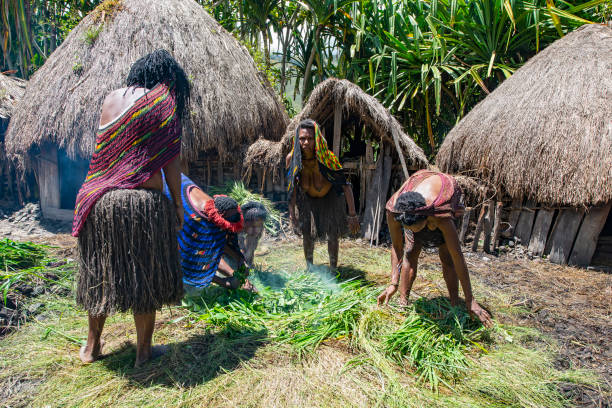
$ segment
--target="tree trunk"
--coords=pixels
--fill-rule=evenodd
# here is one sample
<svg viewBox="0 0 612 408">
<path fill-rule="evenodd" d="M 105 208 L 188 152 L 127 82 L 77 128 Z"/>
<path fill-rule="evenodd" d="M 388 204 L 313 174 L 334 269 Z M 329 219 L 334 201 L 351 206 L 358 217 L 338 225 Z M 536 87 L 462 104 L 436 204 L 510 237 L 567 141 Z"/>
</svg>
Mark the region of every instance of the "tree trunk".
<svg viewBox="0 0 612 408">
<path fill-rule="evenodd" d="M 270 67 L 270 48 L 269 44 L 268 37 L 267 29 L 263 29 L 262 32 L 263 41 L 265 58 L 266 68 L 269 69 Z"/>
<path fill-rule="evenodd" d="M 311 75 L 311 68 L 314 61 L 315 56 L 317 47 L 318 39 L 322 28 L 319 24 L 316 29 L 315 34 L 313 40 L 313 45 L 305 70 L 302 91 L 302 103 L 304 104 L 306 99 L 307 91 L 307 84 L 309 83 Z"/>
</svg>

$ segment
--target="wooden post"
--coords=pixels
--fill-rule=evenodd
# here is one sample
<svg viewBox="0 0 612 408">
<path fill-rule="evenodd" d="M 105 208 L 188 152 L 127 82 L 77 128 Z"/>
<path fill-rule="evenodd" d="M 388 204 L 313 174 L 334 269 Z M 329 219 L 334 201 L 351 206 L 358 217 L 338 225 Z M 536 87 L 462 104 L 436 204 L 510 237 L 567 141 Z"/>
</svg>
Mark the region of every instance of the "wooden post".
<svg viewBox="0 0 612 408">
<path fill-rule="evenodd" d="M 258 172 L 258 175 L 260 183 L 260 193 L 263 193 L 264 191 L 265 181 L 266 177 L 267 167 L 262 170 L 263 171 Z"/>
<path fill-rule="evenodd" d="M 38 165 L 39 187 L 41 207 L 43 215 L 47 217 L 48 209 L 52 208 L 59 209 L 61 201 L 60 194 L 60 187 L 59 172 L 57 151 L 56 146 L 48 145 L 42 148 Z"/>
<path fill-rule="evenodd" d="M 368 170 L 366 169 L 367 163 L 366 165 L 367 161 L 364 157 L 360 157 L 360 175 L 359 198 L 359 212 L 361 215 L 364 211 L 364 207 L 366 195 L 366 190 Z"/>
<path fill-rule="evenodd" d="M 598 243 L 599 236 L 605 224 L 612 205 L 612 201 L 605 206 L 597 208 L 591 208 L 585 216 L 577 236 L 569 261 L 571 265 L 588 266 L 590 263 Z"/>
<path fill-rule="evenodd" d="M 223 166 L 223 162 L 221 158 L 219 157 L 217 160 L 217 185 L 222 186 L 224 183 Z"/>
<path fill-rule="evenodd" d="M 487 207 L 486 214 L 484 221 L 483 230 L 484 234 L 483 247 L 483 252 L 490 253 L 490 248 L 492 229 L 495 207 L 493 201 L 486 204 Z"/>
<path fill-rule="evenodd" d="M 479 242 L 479 238 L 481 234 L 483 228 L 484 220 L 486 213 L 486 204 L 482 206 L 478 219 L 475 232 L 474 235 L 474 239 L 472 245 L 472 252 L 476 252 L 478 248 Z"/>
<path fill-rule="evenodd" d="M 516 227 L 520 214 L 520 209 L 518 209 L 522 207 L 522 201 L 520 200 L 514 199 L 511 204 L 511 208 L 508 221 L 510 227 L 502 234 L 507 238 L 513 238 Z"/>
<path fill-rule="evenodd" d="M 460 243 L 462 246 L 465 242 L 465 238 L 467 231 L 469 227 L 469 222 L 471 217 L 472 208 L 471 207 L 467 207 L 463 215 L 459 238 Z"/>
<path fill-rule="evenodd" d="M 333 152 L 340 160 L 341 139 L 342 111 L 342 104 L 336 101 L 334 108 L 334 124 L 333 147 Z"/>
<path fill-rule="evenodd" d="M 497 201 L 495 208 L 495 213 L 493 231 L 493 236 L 491 244 L 491 252 L 495 252 L 498 247 L 501 228 L 501 215 L 503 207 L 503 202 Z"/>
<path fill-rule="evenodd" d="M 266 178 L 266 183 L 265 190 L 270 198 L 274 190 L 274 186 L 273 182 L 272 171 L 269 171 Z"/>
<path fill-rule="evenodd" d="M 409 176 L 402 149 L 400 148 L 399 139 L 399 138 L 394 127 L 392 127 L 391 130 L 392 135 L 398 155 L 399 155 L 400 162 L 402 167 L 405 179 L 406 181 L 409 177 Z"/>
<path fill-rule="evenodd" d="M 535 256 L 541 256 L 544 252 L 554 213 L 554 210 L 550 210 L 540 209 L 537 214 L 532 234 L 530 240 L 528 250 Z"/>
<path fill-rule="evenodd" d="M 385 208 L 387 193 L 389 187 L 391 175 L 392 165 L 392 159 L 390 155 L 390 147 L 385 143 L 383 151 L 384 155 L 383 170 L 383 175 L 382 182 L 380 185 L 378 201 L 379 205 L 379 211 L 377 219 L 375 225 L 375 231 L 376 247 L 379 243 L 379 234 L 382 223 L 386 213 Z"/>
<path fill-rule="evenodd" d="M 363 228 L 364 238 L 372 241 L 376 238 L 375 234 L 379 231 L 379 226 L 382 221 L 385 209 L 385 201 L 390 179 L 392 160 L 390 156 L 390 149 L 387 144 L 381 151 L 378 158 L 376 168 L 374 172 L 368 188 L 363 221 Z"/>
<path fill-rule="evenodd" d="M 527 202 L 520 214 L 516 228 L 514 232 L 514 236 L 515 236 L 520 240 L 521 244 L 527 246 L 529 242 L 531 235 L 534 220 L 535 216 L 535 209 L 534 211 L 535 203 L 532 201 L 527 201 Z"/>
<path fill-rule="evenodd" d="M 549 254 L 550 261 L 554 263 L 565 264 L 569 258 L 574 241 L 584 214 L 584 209 L 575 210 L 573 209 L 560 210 L 560 211 L 552 230 L 550 239 L 548 241 L 546 247 L 550 249 Z"/>
<path fill-rule="evenodd" d="M 206 159 L 207 167 L 207 175 L 206 182 L 208 186 L 212 185 L 212 177 L 211 162 L 210 158 L 208 158 Z"/>
<path fill-rule="evenodd" d="M 235 161 L 233 164 L 233 176 L 234 180 L 239 180 L 240 178 L 240 167 L 241 167 L 238 161 Z"/>
</svg>

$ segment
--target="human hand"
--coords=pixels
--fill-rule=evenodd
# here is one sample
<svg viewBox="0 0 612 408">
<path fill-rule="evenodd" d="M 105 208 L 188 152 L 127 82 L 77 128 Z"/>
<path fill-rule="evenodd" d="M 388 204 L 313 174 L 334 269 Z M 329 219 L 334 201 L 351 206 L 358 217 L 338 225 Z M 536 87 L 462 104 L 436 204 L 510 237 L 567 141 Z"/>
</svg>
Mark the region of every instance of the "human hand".
<svg viewBox="0 0 612 408">
<path fill-rule="evenodd" d="M 357 235 L 359 233 L 360 229 L 359 217 L 356 215 L 350 216 L 350 214 L 347 218 L 350 233 L 353 235 Z"/>
<path fill-rule="evenodd" d="M 475 300 L 472 300 L 468 306 L 468 310 L 469 314 L 473 317 L 478 318 L 485 327 L 489 328 L 493 326 L 493 321 L 492 323 L 491 317 L 488 312 L 481 307 Z"/>
<path fill-rule="evenodd" d="M 394 285 L 390 285 L 378 296 L 377 300 L 377 304 L 378 306 L 383 305 L 387 305 L 392 296 L 396 293 L 398 287 Z"/>
<path fill-rule="evenodd" d="M 245 290 L 253 292 L 253 293 L 257 293 L 258 292 L 255 286 L 247 279 L 245 279 L 245 281 L 241 288 Z"/>
</svg>

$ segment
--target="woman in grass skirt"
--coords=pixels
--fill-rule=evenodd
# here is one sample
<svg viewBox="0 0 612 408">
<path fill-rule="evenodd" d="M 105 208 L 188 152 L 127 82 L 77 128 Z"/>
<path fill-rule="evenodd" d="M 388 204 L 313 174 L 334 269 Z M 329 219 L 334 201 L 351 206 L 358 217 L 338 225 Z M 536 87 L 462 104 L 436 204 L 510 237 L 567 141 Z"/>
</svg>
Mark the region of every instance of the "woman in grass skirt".
<svg viewBox="0 0 612 408">
<path fill-rule="evenodd" d="M 152 358 L 154 351 L 151 343 L 156 311 L 165 304 L 176 303 L 181 299 L 183 289 L 176 234 L 176 224 L 182 221 L 179 159 L 181 140 L 181 125 L 189 99 L 189 83 L 183 70 L 166 50 L 158 50 L 137 61 L 131 68 L 127 81 L 128 87 L 111 92 L 104 101 L 96 142 L 96 148 L 91 160 L 87 177 L 77 196 L 72 234 L 77 237 L 80 258 L 77 293 L 77 303 L 89 312 L 89 331 L 87 343 L 80 351 L 80 359 L 86 363 L 93 362 L 100 356 L 103 344 L 100 338 L 107 315 L 117 312 L 133 311 L 137 336 L 136 367 Z M 172 193 L 172 202 L 163 193 L 162 169 L 167 183 Z"/>
</svg>

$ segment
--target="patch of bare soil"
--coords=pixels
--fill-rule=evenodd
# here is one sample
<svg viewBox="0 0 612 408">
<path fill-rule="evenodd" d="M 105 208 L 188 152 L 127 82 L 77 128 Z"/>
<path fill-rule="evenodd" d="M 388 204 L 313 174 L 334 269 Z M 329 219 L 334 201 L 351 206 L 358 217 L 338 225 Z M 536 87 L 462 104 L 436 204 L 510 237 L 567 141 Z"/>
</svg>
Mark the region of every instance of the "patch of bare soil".
<svg viewBox="0 0 612 408">
<path fill-rule="evenodd" d="M 593 370 L 600 374 L 604 384 L 604 390 L 585 389 L 568 384 L 561 387 L 563 392 L 574 400 L 578 406 L 599 407 L 612 407 L 612 275 L 607 273 L 554 264 L 542 259 L 531 260 L 509 254 L 499 256 L 465 253 L 471 276 L 487 289 L 510 297 L 511 306 L 519 307 L 525 313 L 509 316 L 497 316 L 498 320 L 521 326 L 534 327 L 556 339 L 560 347 L 556 363 L 558 369 L 577 368 L 585 368 Z M 425 258 L 432 263 L 439 262 L 436 255 L 426 254 Z"/>
</svg>

